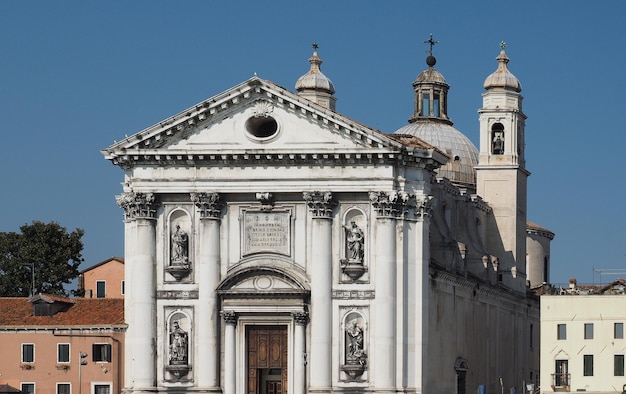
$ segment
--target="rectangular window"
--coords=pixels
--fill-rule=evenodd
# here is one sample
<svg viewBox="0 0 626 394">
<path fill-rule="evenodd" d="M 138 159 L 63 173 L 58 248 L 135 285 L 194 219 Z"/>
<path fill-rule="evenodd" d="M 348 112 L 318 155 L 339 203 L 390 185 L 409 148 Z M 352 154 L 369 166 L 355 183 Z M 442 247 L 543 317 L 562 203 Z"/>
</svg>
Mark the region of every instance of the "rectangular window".
<svg viewBox="0 0 626 394">
<path fill-rule="evenodd" d="M 124 295 L 125 295 L 125 280 L 122 280 L 121 283 L 121 294 Z"/>
<path fill-rule="evenodd" d="M 94 384 L 94 394 L 111 394 L 111 386 L 109 385 L 100 385 L 96 384 L 95 386 Z"/>
<path fill-rule="evenodd" d="M 93 344 L 92 348 L 93 360 L 95 362 L 111 362 L 111 344 Z"/>
<path fill-rule="evenodd" d="M 21 390 L 23 393 L 34 394 L 35 392 L 35 384 L 33 383 L 21 383 Z"/>
<path fill-rule="evenodd" d="M 617 339 L 623 339 L 624 337 L 624 324 L 620 322 L 621 323 L 614 323 L 614 338 Z"/>
<path fill-rule="evenodd" d="M 57 358 L 57 362 L 60 363 L 69 363 L 70 361 L 70 344 L 65 343 L 63 344 L 58 344 Z"/>
<path fill-rule="evenodd" d="M 33 363 L 34 361 L 34 344 L 22 344 L 22 363 Z"/>
<path fill-rule="evenodd" d="M 533 349 L 534 347 L 534 324 L 531 323 L 530 325 L 529 332 L 529 343 L 530 349 Z"/>
<path fill-rule="evenodd" d="M 593 339 L 594 335 L 594 327 L 593 323 L 587 323 L 585 324 L 584 325 L 584 339 Z"/>
<path fill-rule="evenodd" d="M 584 355 L 583 358 L 584 363 L 583 368 L 583 376 L 593 376 L 593 355 Z"/>
<path fill-rule="evenodd" d="M 614 376 L 624 376 L 624 355 L 614 355 Z"/>
<path fill-rule="evenodd" d="M 96 297 L 99 298 L 105 298 L 106 296 L 106 282 L 104 281 L 97 281 L 96 284 Z"/>
<path fill-rule="evenodd" d="M 558 324 L 557 327 L 557 339 L 560 340 L 565 340 L 566 338 L 566 324 Z"/>
<path fill-rule="evenodd" d="M 68 383 L 57 383 L 57 389 L 56 394 L 71 394 L 70 388 L 71 388 L 70 384 Z"/>
</svg>

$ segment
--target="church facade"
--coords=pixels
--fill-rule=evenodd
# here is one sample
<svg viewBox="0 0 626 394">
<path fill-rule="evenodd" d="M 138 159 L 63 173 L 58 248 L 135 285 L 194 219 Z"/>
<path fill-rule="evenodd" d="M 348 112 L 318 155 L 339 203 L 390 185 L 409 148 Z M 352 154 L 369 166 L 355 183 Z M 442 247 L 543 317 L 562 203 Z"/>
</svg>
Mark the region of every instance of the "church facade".
<svg viewBox="0 0 626 394">
<path fill-rule="evenodd" d="M 131 394 L 162 392 L 263 393 L 367 392 L 466 393 L 482 387 L 487 392 L 524 388 L 523 384 L 539 377 L 539 305 L 529 292 L 529 277 L 541 284 L 549 259 L 550 231 L 529 231 L 526 220 L 526 178 L 521 84 L 507 69 L 508 58 L 502 49 L 497 70 L 486 79 L 480 118 L 480 151 L 453 126 L 447 114 L 448 84 L 436 69 L 433 54 L 427 58 L 428 68 L 414 81 L 415 110 L 407 126 L 390 135 L 379 132 L 335 112 L 335 86 L 319 69 L 322 62 L 315 49 L 308 72 L 296 82 L 297 94 L 256 76 L 102 150 L 105 157 L 124 171 L 123 192 L 116 198 L 125 215 L 125 309 L 126 323 L 124 392 Z M 527 237 L 540 237 L 527 255 Z"/>
</svg>

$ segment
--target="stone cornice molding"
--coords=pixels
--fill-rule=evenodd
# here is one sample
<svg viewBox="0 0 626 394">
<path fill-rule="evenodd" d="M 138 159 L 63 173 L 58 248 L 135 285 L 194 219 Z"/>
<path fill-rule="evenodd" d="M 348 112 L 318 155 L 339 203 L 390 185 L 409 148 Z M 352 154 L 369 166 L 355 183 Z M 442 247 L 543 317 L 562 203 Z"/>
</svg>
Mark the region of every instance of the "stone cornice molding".
<svg viewBox="0 0 626 394">
<path fill-rule="evenodd" d="M 476 208 L 480 210 L 488 213 L 492 211 L 492 209 L 479 195 L 473 194 L 471 196 L 470 194 L 470 199 Z"/>
<path fill-rule="evenodd" d="M 367 163 L 391 163 L 421 167 L 433 170 L 446 163 L 446 156 L 432 147 L 407 145 L 377 130 L 372 129 L 282 88 L 274 83 L 255 77 L 183 111 L 146 129 L 115 143 L 102 151 L 105 158 L 124 168 L 131 168 L 136 165 L 214 165 L 256 163 L 267 163 L 289 165 L 293 163 L 318 163 L 323 160 L 336 164 Z M 249 154 L 244 150 L 228 150 L 207 148 L 200 151 L 190 152 L 186 150 L 167 150 L 168 141 L 178 141 L 217 119 L 225 117 L 236 108 L 240 108 L 243 104 L 254 105 L 256 113 L 267 113 L 268 104 L 305 117 L 312 122 L 354 142 L 357 147 L 340 152 L 321 149 L 319 152 L 311 152 L 310 146 L 305 150 L 284 149 L 261 154 Z M 264 101 L 264 109 L 259 109 L 258 100 Z"/>
<path fill-rule="evenodd" d="M 303 198 L 307 204 L 310 212 L 314 218 L 321 218 L 332 219 L 333 215 L 333 211 L 337 204 L 333 197 L 331 192 L 322 192 L 317 191 L 313 192 L 303 192 Z"/>
<path fill-rule="evenodd" d="M 220 219 L 221 212 L 222 208 L 225 204 L 218 193 L 214 193 L 200 192 L 201 193 L 192 192 L 190 195 L 190 199 L 199 209 L 201 219 Z"/>
<path fill-rule="evenodd" d="M 124 211 L 125 220 L 144 219 L 156 219 L 156 209 L 157 205 L 155 202 L 155 197 L 153 193 L 143 193 L 127 192 L 116 196 L 116 202 Z"/>
</svg>

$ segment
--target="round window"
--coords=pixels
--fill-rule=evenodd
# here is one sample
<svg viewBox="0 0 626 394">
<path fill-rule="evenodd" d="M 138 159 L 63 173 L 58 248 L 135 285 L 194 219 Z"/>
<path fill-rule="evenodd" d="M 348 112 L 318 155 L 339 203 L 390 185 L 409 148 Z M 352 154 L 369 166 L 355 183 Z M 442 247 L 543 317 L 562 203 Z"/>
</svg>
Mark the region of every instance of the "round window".
<svg viewBox="0 0 626 394">
<path fill-rule="evenodd" d="M 274 136 L 278 131 L 278 123 L 273 117 L 269 116 L 255 116 L 250 118 L 246 121 L 245 126 L 246 130 L 253 136 L 258 139 L 268 139 Z"/>
</svg>

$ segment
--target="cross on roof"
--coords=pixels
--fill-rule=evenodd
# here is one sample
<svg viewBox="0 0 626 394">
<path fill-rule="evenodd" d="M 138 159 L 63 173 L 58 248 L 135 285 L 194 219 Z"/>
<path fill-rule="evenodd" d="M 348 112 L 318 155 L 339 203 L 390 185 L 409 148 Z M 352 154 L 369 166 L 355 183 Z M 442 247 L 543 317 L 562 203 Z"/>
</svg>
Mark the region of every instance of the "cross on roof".
<svg viewBox="0 0 626 394">
<path fill-rule="evenodd" d="M 504 50 L 506 46 L 506 42 L 502 41 L 501 41 L 499 45 L 502 50 Z"/>
<path fill-rule="evenodd" d="M 431 32 L 429 39 L 423 42 L 429 44 L 429 48 L 428 53 L 430 55 L 432 55 L 432 47 L 440 42 L 438 41 L 433 40 L 433 35 Z"/>
<path fill-rule="evenodd" d="M 318 48 L 318 44 L 314 42 L 312 45 L 313 48 L 316 52 Z"/>
</svg>

